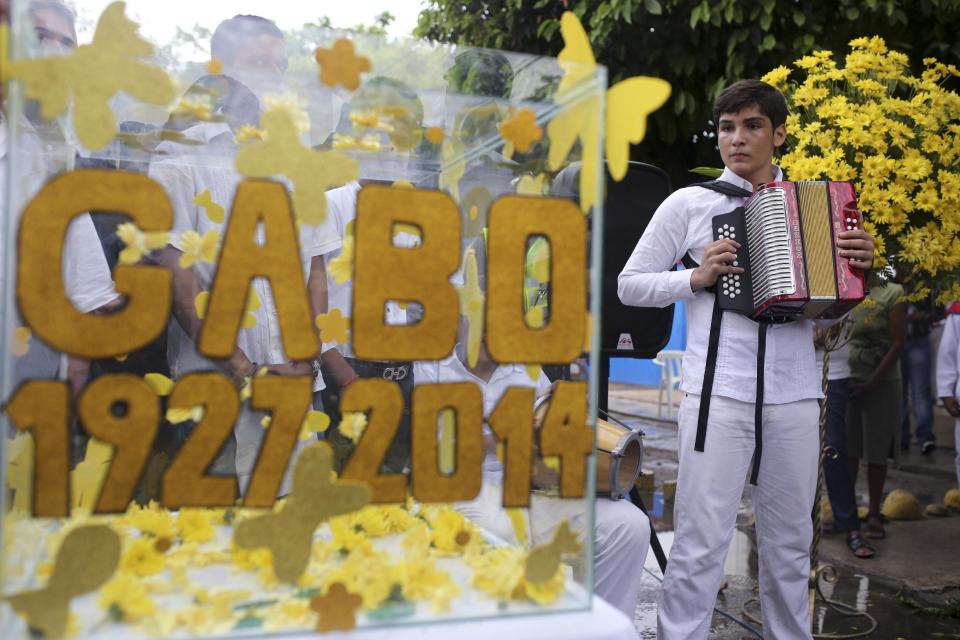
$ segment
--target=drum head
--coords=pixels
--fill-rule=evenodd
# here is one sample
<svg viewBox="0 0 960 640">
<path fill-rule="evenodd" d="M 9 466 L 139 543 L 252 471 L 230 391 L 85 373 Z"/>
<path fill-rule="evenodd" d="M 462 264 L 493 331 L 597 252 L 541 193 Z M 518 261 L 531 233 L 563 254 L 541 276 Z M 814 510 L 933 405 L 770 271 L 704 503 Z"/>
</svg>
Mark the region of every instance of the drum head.
<svg viewBox="0 0 960 640">
<path fill-rule="evenodd" d="M 621 496 L 627 494 L 634 486 L 640 474 L 643 454 L 642 440 L 637 432 L 632 432 L 622 447 L 615 473 L 615 477 L 611 479 L 613 483 L 615 492 Z"/>
</svg>

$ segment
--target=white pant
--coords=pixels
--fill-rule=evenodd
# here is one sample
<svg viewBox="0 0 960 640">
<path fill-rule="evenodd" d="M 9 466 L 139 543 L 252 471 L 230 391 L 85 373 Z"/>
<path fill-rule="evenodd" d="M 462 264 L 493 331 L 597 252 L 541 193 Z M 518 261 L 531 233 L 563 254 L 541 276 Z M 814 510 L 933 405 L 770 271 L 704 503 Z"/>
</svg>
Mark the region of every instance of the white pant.
<svg viewBox="0 0 960 640">
<path fill-rule="evenodd" d="M 679 472 L 675 503 L 675 535 L 658 604 L 658 636 L 659 640 L 706 639 L 723 573 L 724 560 L 733 534 L 736 516 L 754 452 L 754 404 L 716 396 L 712 397 L 704 452 L 694 452 L 700 397 L 686 393 L 679 407 Z M 812 638 L 808 596 L 809 550 L 812 538 L 811 516 L 817 478 L 819 402 L 812 399 L 763 407 L 762 453 L 758 484 L 752 491 L 759 551 L 759 575 L 764 637 L 773 640 Z"/>
<path fill-rule="evenodd" d="M 960 487 L 960 419 L 955 420 L 955 442 L 956 456 L 955 460 L 957 480 L 958 487 Z"/>
<path fill-rule="evenodd" d="M 626 500 L 594 499 L 595 507 L 594 563 L 594 592 L 633 620 L 635 616 L 642 578 L 643 568 L 650 541 L 650 523 L 644 513 Z M 586 529 L 586 500 L 566 500 L 534 494 L 531 498 L 528 521 L 529 539 L 534 546 L 544 544 L 552 540 L 556 527 L 567 520 L 573 530 L 582 536 Z M 512 544 L 517 543 L 513 525 L 502 506 L 502 486 L 486 473 L 480 494 L 473 501 L 456 503 L 456 509 L 488 531 Z"/>
</svg>

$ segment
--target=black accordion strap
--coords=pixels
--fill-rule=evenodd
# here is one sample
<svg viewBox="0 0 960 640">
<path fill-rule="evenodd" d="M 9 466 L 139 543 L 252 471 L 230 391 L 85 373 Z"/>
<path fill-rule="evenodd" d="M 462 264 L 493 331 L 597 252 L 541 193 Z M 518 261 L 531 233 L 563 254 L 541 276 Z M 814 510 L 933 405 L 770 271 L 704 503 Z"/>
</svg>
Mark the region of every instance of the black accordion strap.
<svg viewBox="0 0 960 640">
<path fill-rule="evenodd" d="M 692 187 L 699 187 L 714 191 L 732 197 L 749 197 L 752 193 L 729 182 L 718 180 L 711 181 L 691 184 Z M 688 252 L 682 257 L 681 262 L 686 269 L 692 269 L 698 267 L 699 265 Z"/>
<path fill-rule="evenodd" d="M 709 182 L 695 183 L 689 186 L 694 186 L 708 189 L 726 195 L 733 197 L 749 197 L 753 193 L 744 189 L 734 184 L 720 180 L 714 180 Z"/>
<path fill-rule="evenodd" d="M 762 418 L 764 395 L 764 366 L 767 332 L 770 324 L 760 321 L 758 329 L 757 368 L 757 374 L 755 408 L 755 449 L 750 480 L 752 485 L 757 486 L 762 450 Z"/>
<path fill-rule="evenodd" d="M 694 450 L 700 452 L 704 451 L 708 418 L 718 351 L 721 325 L 723 312 L 720 306 L 719 297 L 715 295 L 706 360 L 705 364 Z"/>
</svg>

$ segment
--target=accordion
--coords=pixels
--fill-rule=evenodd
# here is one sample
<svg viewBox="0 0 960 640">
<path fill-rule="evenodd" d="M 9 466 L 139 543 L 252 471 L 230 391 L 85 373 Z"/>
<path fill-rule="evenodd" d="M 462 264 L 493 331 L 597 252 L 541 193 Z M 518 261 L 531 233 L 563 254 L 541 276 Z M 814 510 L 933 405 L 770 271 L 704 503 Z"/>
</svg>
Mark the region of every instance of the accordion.
<svg viewBox="0 0 960 640">
<path fill-rule="evenodd" d="M 714 240 L 732 238 L 741 245 L 733 265 L 744 268 L 743 274 L 724 274 L 717 280 L 716 291 L 721 309 L 739 312 L 757 320 L 780 322 L 798 319 L 834 318 L 842 316 L 865 298 L 864 273 L 851 268 L 848 259 L 839 255 L 835 237 L 839 232 L 860 228 L 862 223 L 853 186 L 847 182 L 808 181 L 762 184 L 737 210 L 713 217 Z"/>
</svg>

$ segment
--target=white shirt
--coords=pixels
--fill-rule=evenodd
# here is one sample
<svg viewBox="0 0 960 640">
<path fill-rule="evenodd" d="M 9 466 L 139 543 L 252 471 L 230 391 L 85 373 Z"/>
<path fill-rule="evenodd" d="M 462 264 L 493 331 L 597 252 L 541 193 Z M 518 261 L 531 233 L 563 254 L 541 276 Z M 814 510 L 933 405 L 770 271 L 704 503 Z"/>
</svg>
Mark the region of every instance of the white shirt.
<svg viewBox="0 0 960 640">
<path fill-rule="evenodd" d="M 355 181 L 326 193 L 329 220 L 340 238 L 346 238 L 347 226 L 356 216 L 356 204 L 361 185 Z M 330 261 L 340 256 L 343 248 L 339 247 L 324 257 L 327 267 L 328 300 L 329 310 L 338 309 L 344 317 L 352 317 L 352 299 L 353 295 L 352 278 L 339 284 L 330 273 L 329 265 Z M 386 323 L 390 325 L 407 325 L 407 311 L 395 302 L 391 301 L 386 304 Z M 420 241 L 418 236 L 403 231 L 394 235 L 394 246 L 410 248 L 418 245 Z M 336 343 L 337 350 L 345 357 L 355 357 L 352 347 L 352 336 L 344 343 Z"/>
<path fill-rule="evenodd" d="M 112 301 L 118 297 L 99 238 L 89 213 L 74 218 L 68 227 L 62 258 L 61 270 L 67 295 L 74 307 L 81 313 L 88 313 Z M 19 187 L 14 190 L 11 215 L 18 221 L 24 209 L 45 184 L 47 180 L 62 169 L 54 166 L 38 136 L 27 123 L 21 127 L 18 141 L 17 166 L 13 169 L 12 181 Z M 6 191 L 9 149 L 5 119 L 0 113 L 0 210 L 7 207 L 7 195 Z M 5 252 L 11 244 L 5 236 L 7 227 L 5 223 L 0 226 L 0 270 L 5 266 Z M 12 228 L 16 234 L 20 225 L 14 224 Z"/>
<path fill-rule="evenodd" d="M 938 349 L 936 375 L 938 398 L 951 397 L 960 398 L 960 388 L 958 388 L 958 379 L 960 379 L 960 331 L 960 314 L 953 313 L 946 316 L 943 332 Z"/>
<path fill-rule="evenodd" d="M 687 346 L 682 364 L 681 389 L 688 393 L 701 394 L 714 300 L 714 295 L 704 290 L 693 292 L 690 285 L 691 270 L 669 271 L 688 251 L 694 260 L 701 263 L 706 246 L 713 242 L 711 221 L 715 215 L 728 213 L 742 204 L 742 198 L 729 196 L 700 187 L 687 187 L 674 192 L 658 208 L 618 278 L 618 294 L 624 304 L 643 307 L 663 307 L 685 299 L 688 327 Z M 767 336 L 764 371 L 764 404 L 780 404 L 805 399 L 822 397 L 813 344 L 813 321 L 800 321 L 770 326 Z M 746 402 L 756 402 L 758 324 L 738 313 L 724 313 L 721 330 L 712 394 Z M 752 192 L 752 185 L 726 168 L 719 179 Z M 784 179 L 780 169 L 776 168 L 776 180 Z"/>
<path fill-rule="evenodd" d="M 484 433 L 492 433 L 486 421 L 507 389 L 514 387 L 536 388 L 536 396 L 544 395 L 550 387 L 550 382 L 541 370 L 535 383 L 530 377 L 523 365 L 501 365 L 496 368 L 487 381 L 471 373 L 456 354 L 440 361 L 419 361 L 414 363 L 414 379 L 415 385 L 443 383 L 470 382 L 478 386 L 483 394 Z M 503 467 L 495 451 L 488 451 L 483 463 L 484 474 L 490 476 L 503 476 Z"/>
<path fill-rule="evenodd" d="M 170 245 L 182 250 L 181 234 L 191 229 L 202 235 L 214 228 L 223 234 L 230 214 L 236 187 L 243 179 L 235 169 L 236 145 L 226 123 L 202 123 L 183 131 L 184 136 L 203 142 L 203 146 L 186 146 L 171 142 L 162 142 L 156 152 L 170 154 L 151 165 L 149 175 L 163 186 L 171 201 L 174 214 L 174 222 L 170 237 Z M 262 305 L 255 313 L 256 325 L 248 329 L 240 328 L 236 343 L 249 359 L 260 364 L 277 364 L 289 361 L 283 350 L 277 308 L 267 279 L 256 277 L 251 283 Z M 194 343 L 174 318 L 169 325 L 168 356 L 172 373 L 176 378 L 194 371 L 214 369 L 214 365 L 196 351 Z M 301 263 L 305 282 L 309 276 L 312 257 L 325 255 L 339 248 L 341 243 L 329 215 L 322 225 L 301 225 L 299 237 Z M 226 209 L 223 223 L 213 223 L 202 207 L 191 201 L 205 190 L 209 190 L 212 200 Z M 217 265 L 197 261 L 192 268 L 202 289 L 210 291 Z M 322 377 L 318 375 L 314 390 L 323 389 Z M 262 227 L 257 234 L 257 242 L 264 242 Z"/>
</svg>

